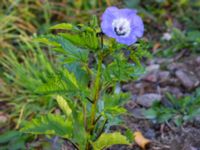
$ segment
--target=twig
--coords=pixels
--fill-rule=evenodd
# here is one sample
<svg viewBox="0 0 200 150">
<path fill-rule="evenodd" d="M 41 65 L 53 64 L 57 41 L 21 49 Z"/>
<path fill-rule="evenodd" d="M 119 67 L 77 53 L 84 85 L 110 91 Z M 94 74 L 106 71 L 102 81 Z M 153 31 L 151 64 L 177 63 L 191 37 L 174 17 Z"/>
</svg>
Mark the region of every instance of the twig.
<svg viewBox="0 0 200 150">
<path fill-rule="evenodd" d="M 104 130 L 105 128 L 106 123 L 107 125 L 108 119 L 106 119 L 103 124 L 101 129 L 97 135 L 95 140 L 98 139 Z"/>
<path fill-rule="evenodd" d="M 85 98 L 89 101 L 89 102 L 93 104 L 94 102 L 88 97 Z"/>
<path fill-rule="evenodd" d="M 66 139 L 67 141 L 71 143 L 74 147 L 75 148 L 78 150 L 79 150 L 79 147 L 77 145 L 67 138 Z"/>
<path fill-rule="evenodd" d="M 102 116 L 103 115 L 99 115 L 96 119 L 94 123 L 95 125 L 98 121 Z"/>
</svg>

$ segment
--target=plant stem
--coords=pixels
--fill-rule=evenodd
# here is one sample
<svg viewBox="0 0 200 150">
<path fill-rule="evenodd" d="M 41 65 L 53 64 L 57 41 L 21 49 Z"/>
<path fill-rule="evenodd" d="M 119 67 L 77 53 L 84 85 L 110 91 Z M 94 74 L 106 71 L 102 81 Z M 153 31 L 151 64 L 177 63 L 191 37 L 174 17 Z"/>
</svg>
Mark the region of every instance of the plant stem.
<svg viewBox="0 0 200 150">
<path fill-rule="evenodd" d="M 89 129 L 88 131 L 91 137 L 92 137 L 93 132 L 95 124 L 96 112 L 99 96 L 100 90 L 100 85 L 102 70 L 102 55 L 99 55 L 98 58 L 97 62 L 98 64 L 97 73 L 96 78 L 94 84 L 94 89 L 93 102 L 91 108 L 91 114 L 90 118 Z M 86 146 L 86 150 L 90 150 L 91 148 L 91 144 L 90 146 L 89 140 Z"/>
<path fill-rule="evenodd" d="M 98 58 L 98 67 L 96 79 L 95 78 L 94 93 L 93 102 L 91 111 L 91 115 L 90 128 L 91 126 L 90 135 L 91 133 L 92 132 L 95 120 L 96 112 L 97 103 L 99 98 L 100 86 L 101 75 L 102 69 L 102 58 L 100 55 Z"/>
<path fill-rule="evenodd" d="M 97 59 L 97 72 L 96 77 L 94 83 L 94 90 L 93 94 L 94 93 L 92 101 L 91 112 L 90 120 L 89 125 L 88 132 L 90 136 L 90 138 L 91 138 L 94 131 L 94 129 L 96 122 L 95 123 L 96 119 L 96 114 L 97 106 L 99 98 L 100 92 L 100 86 L 102 71 L 102 65 L 103 57 L 102 52 L 101 50 L 99 54 L 98 52 Z M 101 31 L 100 38 L 100 48 L 103 49 L 103 35 Z M 86 146 L 86 150 L 91 150 L 92 148 L 92 147 L 89 140 L 88 139 Z"/>
</svg>

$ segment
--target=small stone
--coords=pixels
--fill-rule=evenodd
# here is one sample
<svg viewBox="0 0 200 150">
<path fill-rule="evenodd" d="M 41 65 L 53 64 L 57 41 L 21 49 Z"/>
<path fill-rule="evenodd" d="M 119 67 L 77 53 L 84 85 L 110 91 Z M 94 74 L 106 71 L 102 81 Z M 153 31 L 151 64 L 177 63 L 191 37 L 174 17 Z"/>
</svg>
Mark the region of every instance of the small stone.
<svg viewBox="0 0 200 150">
<path fill-rule="evenodd" d="M 124 92 L 125 92 L 133 90 L 133 84 L 131 83 L 126 84 L 122 85 L 122 89 L 120 89 Z"/>
<path fill-rule="evenodd" d="M 196 58 L 196 63 L 200 65 L 200 56 Z"/>
<path fill-rule="evenodd" d="M 195 72 L 199 79 L 200 82 L 200 67 L 199 65 L 196 69 L 195 67 Z"/>
<path fill-rule="evenodd" d="M 145 130 L 147 131 L 144 132 L 144 136 L 149 139 L 153 139 L 151 140 L 155 139 L 156 135 L 155 131 L 153 129 L 149 128 Z"/>
<path fill-rule="evenodd" d="M 148 93 L 150 94 L 145 94 L 138 97 L 136 101 L 137 103 L 145 107 L 151 107 L 154 102 L 161 101 L 162 96 L 160 94 L 152 93 Z"/>
<path fill-rule="evenodd" d="M 160 64 L 168 64 L 173 62 L 173 59 L 167 58 L 155 58 L 155 63 Z"/>
<path fill-rule="evenodd" d="M 158 81 L 158 76 L 156 72 L 152 72 L 148 74 L 142 79 L 149 82 L 153 82 L 154 83 Z"/>
<path fill-rule="evenodd" d="M 163 34 L 162 39 L 167 41 L 171 40 L 172 36 L 172 34 L 167 32 Z"/>
<path fill-rule="evenodd" d="M 172 63 L 167 66 L 167 67 L 169 71 L 175 71 L 181 68 L 182 70 L 187 68 L 186 67 L 183 63 Z"/>
<path fill-rule="evenodd" d="M 8 116 L 4 114 L 0 114 L 0 123 L 6 123 L 8 120 Z"/>
<path fill-rule="evenodd" d="M 130 109 L 131 114 L 136 118 L 141 119 L 145 119 L 144 113 L 144 109 L 140 108 L 135 108 L 131 110 Z"/>
<path fill-rule="evenodd" d="M 193 122 L 195 127 L 200 128 L 200 116 L 196 116 L 195 118 L 194 116 L 194 122 Z"/>
<path fill-rule="evenodd" d="M 181 85 L 180 81 L 178 81 L 180 80 L 174 77 L 173 77 L 169 79 L 168 84 L 168 85 L 179 86 Z"/>
<path fill-rule="evenodd" d="M 129 111 L 132 111 L 137 105 L 133 100 L 130 101 L 125 104 L 125 108 Z"/>
<path fill-rule="evenodd" d="M 168 86 L 161 88 L 161 90 L 160 90 L 163 95 L 167 94 L 165 93 L 170 93 L 178 98 L 182 97 L 183 95 L 182 90 L 181 92 L 180 88 L 175 87 L 171 86 Z"/>
<path fill-rule="evenodd" d="M 175 74 L 180 81 L 183 86 L 189 90 L 190 90 L 198 86 L 199 85 L 199 81 L 194 75 L 189 72 L 181 71 L 183 70 L 179 70 L 175 72 Z"/>
<path fill-rule="evenodd" d="M 167 82 L 170 78 L 170 72 L 168 71 L 160 71 L 159 73 L 158 71 L 158 75 L 159 81 L 160 83 Z"/>
<path fill-rule="evenodd" d="M 146 68 L 147 72 L 150 72 L 155 71 L 160 69 L 160 65 L 158 64 L 153 64 L 151 65 Z"/>
</svg>

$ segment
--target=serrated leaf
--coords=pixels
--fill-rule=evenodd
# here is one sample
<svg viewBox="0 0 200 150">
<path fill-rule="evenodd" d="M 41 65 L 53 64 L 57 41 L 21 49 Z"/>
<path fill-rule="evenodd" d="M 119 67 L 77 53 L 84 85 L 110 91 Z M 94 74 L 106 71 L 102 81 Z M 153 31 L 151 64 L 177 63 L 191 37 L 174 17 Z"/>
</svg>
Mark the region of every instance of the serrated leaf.
<svg viewBox="0 0 200 150">
<path fill-rule="evenodd" d="M 115 106 L 113 107 L 108 107 L 104 110 L 107 115 L 108 112 L 109 115 L 116 116 L 126 113 L 128 111 L 124 108 L 119 106 Z"/>
<path fill-rule="evenodd" d="M 34 119 L 31 121 L 25 124 L 25 127 L 22 128 L 21 131 L 26 133 L 39 134 L 45 134 L 61 136 L 62 137 L 67 138 L 71 137 L 72 133 L 72 122 L 71 120 L 67 120 L 65 119 L 61 116 L 60 115 L 48 114 L 49 115 L 42 116 L 38 118 Z"/>
<path fill-rule="evenodd" d="M 96 141 L 92 143 L 94 150 L 101 150 L 109 147 L 116 144 L 128 144 L 126 145 L 130 144 L 127 138 L 119 132 L 115 132 L 113 133 L 103 133 Z"/>
<path fill-rule="evenodd" d="M 55 42 L 53 42 L 44 37 L 39 37 L 34 39 L 35 42 L 39 42 L 50 46 L 59 46 L 59 44 Z"/>
<path fill-rule="evenodd" d="M 49 78 L 48 81 L 36 89 L 36 92 L 41 94 L 42 93 L 46 93 L 44 94 L 48 93 L 61 92 L 68 90 L 68 86 L 64 80 L 63 80 L 61 76 L 57 75 L 54 76 Z"/>
<path fill-rule="evenodd" d="M 130 56 L 131 60 L 137 64 L 138 66 L 142 66 L 141 65 L 139 58 L 138 56 L 137 58 L 137 56 L 133 51 Z"/>
<path fill-rule="evenodd" d="M 47 37 L 50 41 L 57 42 L 62 47 L 63 51 L 66 55 L 68 59 L 70 59 L 71 62 L 78 62 L 76 61 L 83 62 L 87 62 L 88 58 L 88 55 L 89 53 L 87 49 L 83 49 L 78 47 L 73 44 L 68 40 L 61 36 L 47 36 Z"/>
<path fill-rule="evenodd" d="M 69 72 L 67 68 L 63 68 L 62 72 L 59 73 L 51 76 L 48 78 L 47 82 L 38 87 L 36 90 L 37 93 L 42 94 L 40 93 L 47 94 L 59 92 L 63 92 L 74 93 L 74 95 L 79 88 L 79 84 L 78 84 L 75 76 L 73 72 L 71 73 Z"/>
<path fill-rule="evenodd" d="M 104 76 L 105 80 L 109 82 L 110 81 L 127 81 L 128 79 L 132 79 L 134 75 L 135 71 L 134 70 L 134 64 L 131 64 L 127 62 L 127 58 L 126 60 L 122 54 L 121 54 L 119 55 L 118 55 L 112 63 L 108 64 L 108 65 L 104 71 Z"/>
<path fill-rule="evenodd" d="M 72 63 L 68 64 L 65 64 L 65 66 L 69 72 L 73 72 L 76 78 L 76 79 L 78 82 L 79 87 L 82 88 L 82 87 L 86 89 L 84 90 L 88 89 L 85 87 L 87 87 L 89 83 L 90 77 L 87 71 L 87 67 L 86 69 L 82 67 L 83 66 L 79 63 Z"/>
<path fill-rule="evenodd" d="M 6 132 L 0 135 L 0 144 L 5 143 L 11 140 L 12 139 L 14 139 L 16 137 L 22 136 L 20 135 L 23 134 L 17 131 L 9 131 L 7 132 Z"/>
<path fill-rule="evenodd" d="M 62 96 L 58 95 L 56 99 L 58 104 L 60 108 L 68 117 L 71 116 L 72 112 L 72 111 L 67 102 Z"/>
<path fill-rule="evenodd" d="M 75 76 L 72 72 L 71 74 L 66 68 L 64 72 L 67 79 L 68 80 L 72 83 L 70 84 L 73 84 L 74 87 L 77 88 L 79 87 Z"/>
<path fill-rule="evenodd" d="M 89 136 L 85 128 L 84 119 L 84 115 L 82 111 L 73 111 L 73 118 L 74 122 L 73 129 L 73 139 L 78 143 L 80 150 L 84 150 L 86 149 L 85 146 L 86 148 L 87 141 L 89 137 Z M 78 137 L 77 135 L 78 132 Z"/>
<path fill-rule="evenodd" d="M 130 93 L 118 93 L 114 94 L 110 95 L 112 94 L 105 94 L 103 97 L 104 102 L 105 106 L 105 108 L 107 108 L 117 106 L 122 106 L 129 100 L 131 96 Z"/>
<path fill-rule="evenodd" d="M 52 30 L 53 29 L 60 29 L 65 30 L 69 30 L 73 29 L 73 25 L 69 23 L 63 23 L 55 25 L 49 28 Z"/>
</svg>

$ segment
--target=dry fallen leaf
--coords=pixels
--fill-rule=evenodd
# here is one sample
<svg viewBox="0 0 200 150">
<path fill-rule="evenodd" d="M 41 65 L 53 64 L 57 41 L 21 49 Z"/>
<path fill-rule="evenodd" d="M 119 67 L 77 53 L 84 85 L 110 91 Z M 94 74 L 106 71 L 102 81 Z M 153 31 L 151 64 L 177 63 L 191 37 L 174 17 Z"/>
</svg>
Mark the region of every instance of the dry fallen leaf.
<svg viewBox="0 0 200 150">
<path fill-rule="evenodd" d="M 155 43 L 152 50 L 153 50 L 154 53 L 157 52 L 158 48 L 162 47 L 161 46 L 161 44 L 159 43 Z"/>
<path fill-rule="evenodd" d="M 136 131 L 135 133 L 134 131 L 134 138 L 136 143 L 143 149 L 147 148 L 146 147 L 150 142 L 150 140 L 145 138 L 140 131 Z"/>
</svg>

